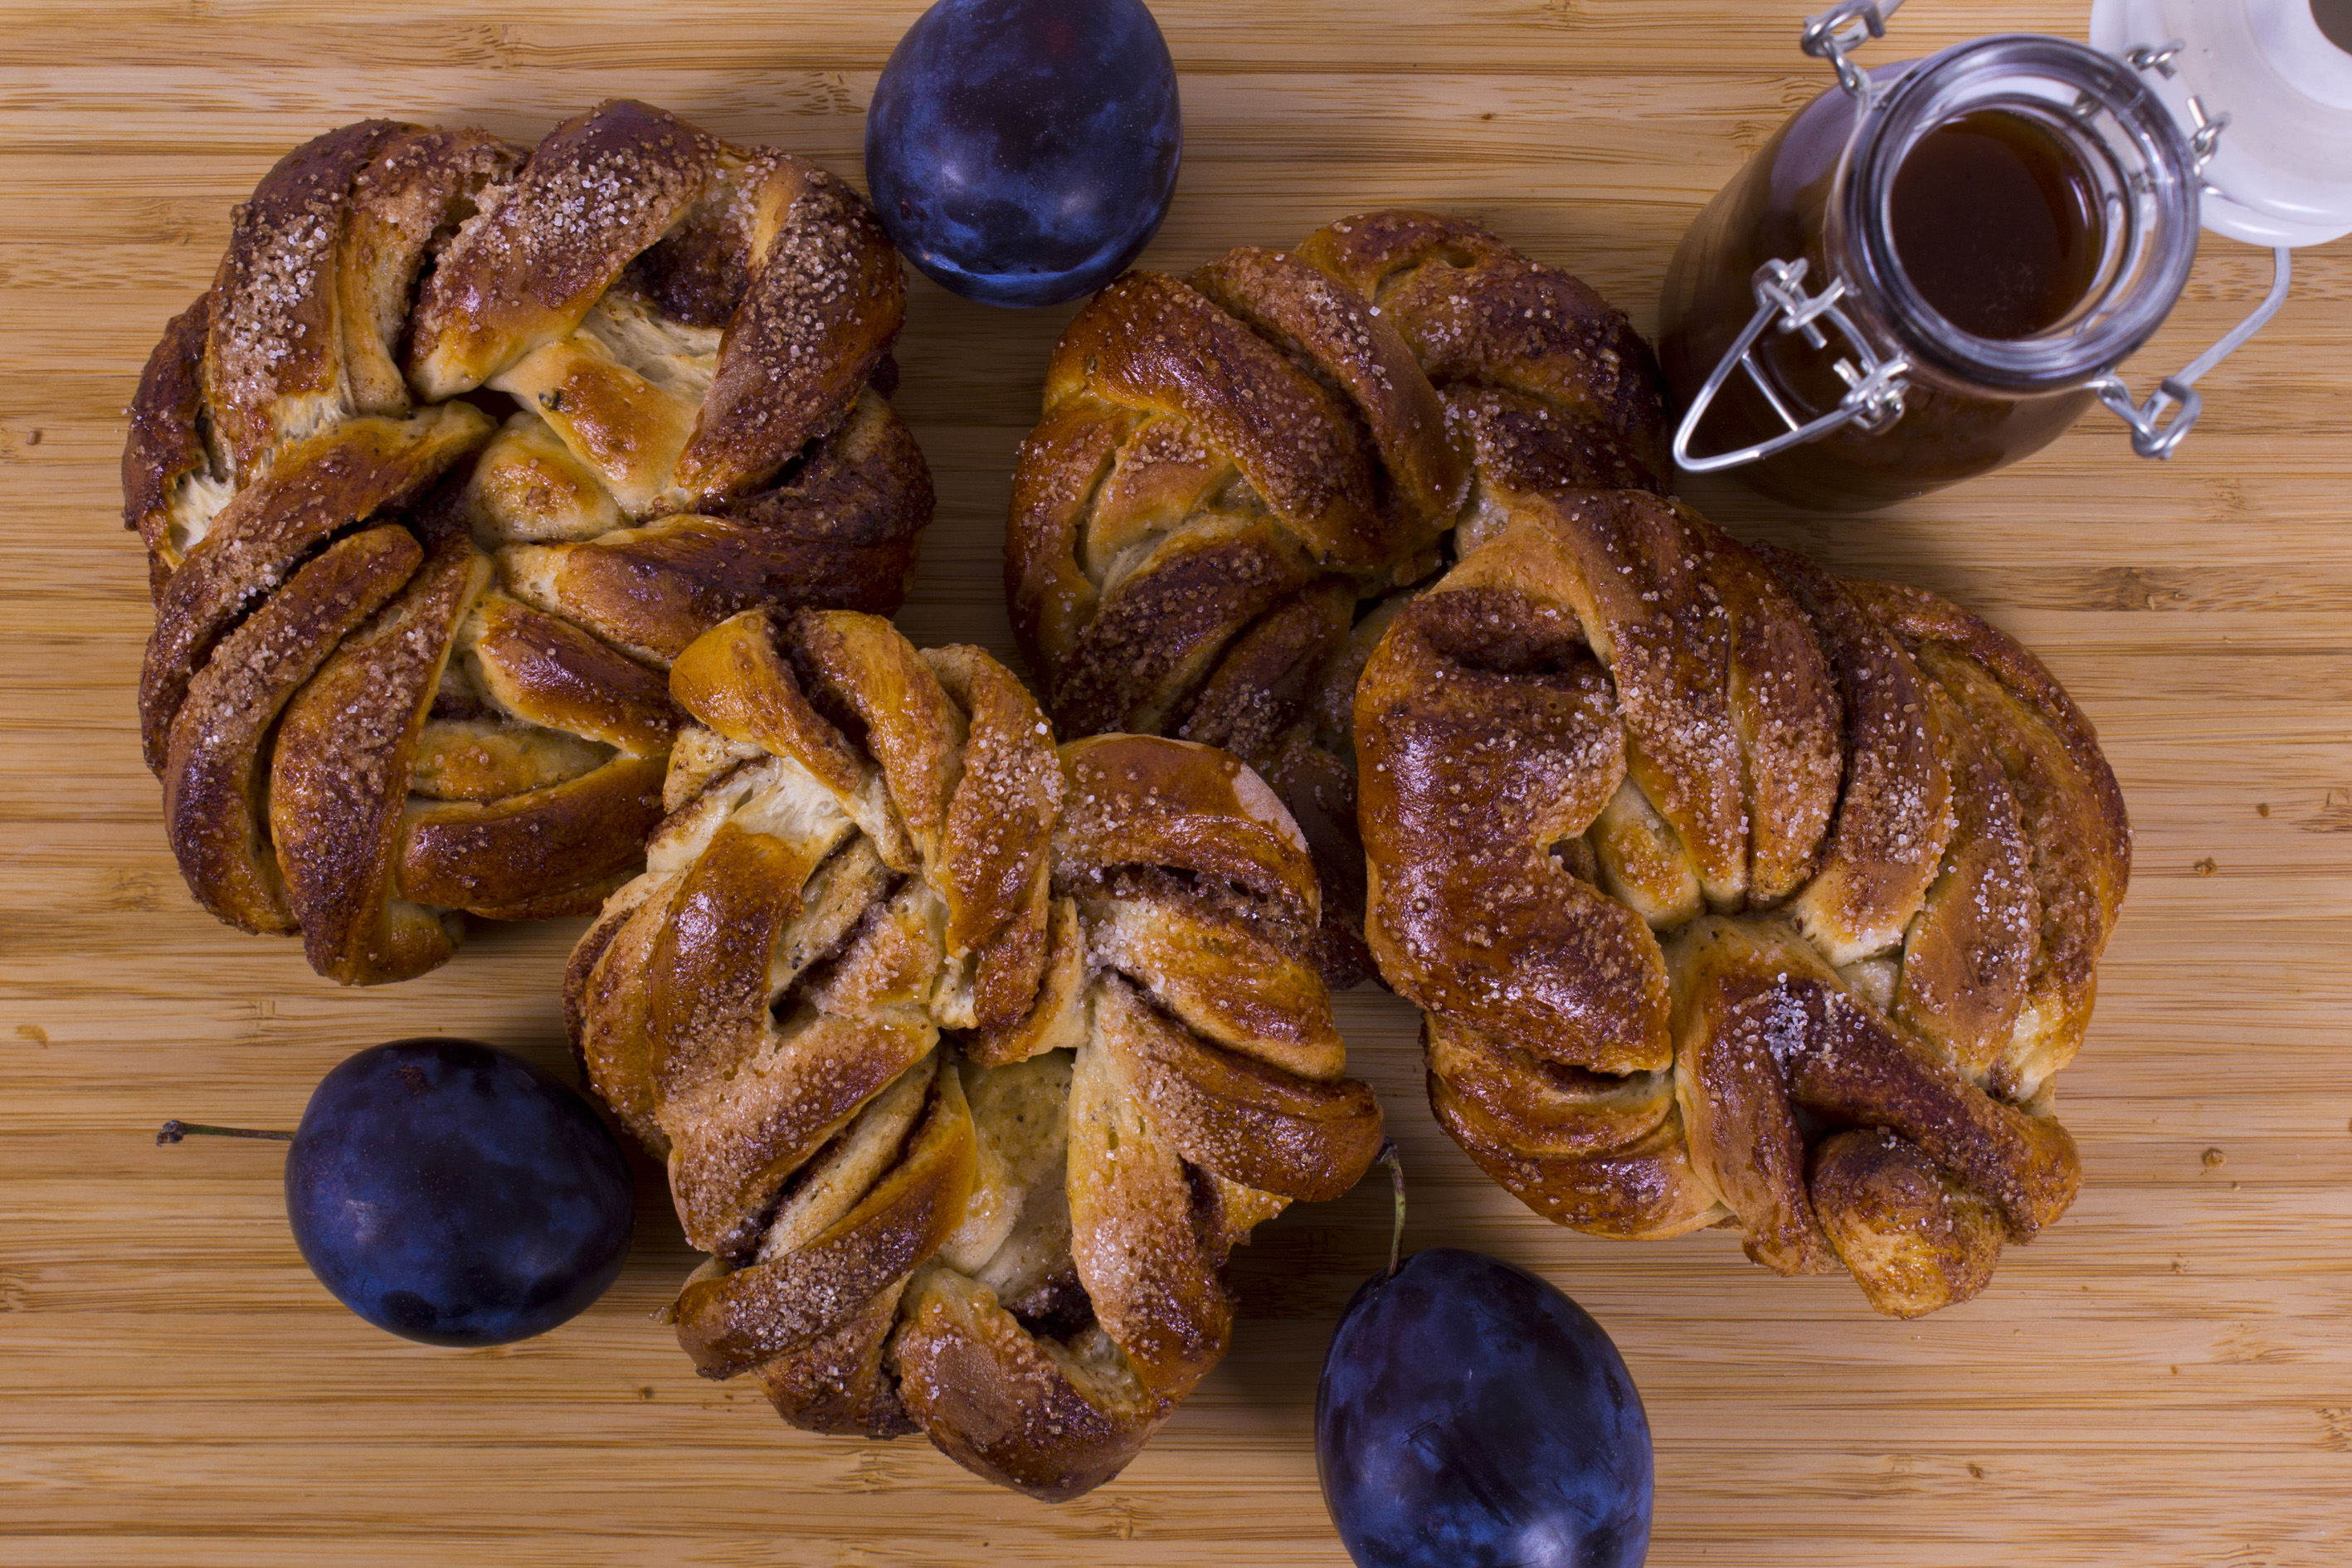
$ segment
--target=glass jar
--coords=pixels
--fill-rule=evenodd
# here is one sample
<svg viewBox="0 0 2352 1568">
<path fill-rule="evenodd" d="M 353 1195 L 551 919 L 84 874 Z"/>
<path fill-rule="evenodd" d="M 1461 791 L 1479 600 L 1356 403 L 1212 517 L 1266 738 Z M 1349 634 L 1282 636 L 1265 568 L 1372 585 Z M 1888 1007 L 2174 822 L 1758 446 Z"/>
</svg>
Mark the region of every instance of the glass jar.
<svg viewBox="0 0 2352 1568">
<path fill-rule="evenodd" d="M 2017 460 L 2053 440 L 2095 400 L 2121 391 L 2111 373 L 2160 326 L 2179 294 L 2197 250 L 2200 166 L 2212 143 L 2186 131 L 2130 64 L 2067 39 L 2032 35 L 1992 36 L 1865 74 L 1844 57 L 1864 26 L 1875 37 L 1887 6 L 1847 5 L 1808 25 L 1806 47 L 1835 63 L 1842 82 L 1794 114 L 1704 210 L 1674 255 L 1662 300 L 1659 353 L 1669 386 L 1685 411 L 1675 458 L 1687 470 L 1733 468 L 1765 493 L 1813 508 L 1862 510 L 1922 494 Z"/>
</svg>

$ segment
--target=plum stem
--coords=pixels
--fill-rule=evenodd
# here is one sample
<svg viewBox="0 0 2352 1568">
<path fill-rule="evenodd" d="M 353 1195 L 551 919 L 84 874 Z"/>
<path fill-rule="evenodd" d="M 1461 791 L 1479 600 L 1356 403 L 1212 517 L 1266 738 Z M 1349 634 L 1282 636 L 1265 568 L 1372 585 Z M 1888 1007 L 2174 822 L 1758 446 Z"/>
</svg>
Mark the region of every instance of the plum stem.
<svg viewBox="0 0 2352 1568">
<path fill-rule="evenodd" d="M 1390 1169 L 1393 1195 L 1393 1214 L 1391 1237 L 1387 1276 L 1393 1279 L 1400 1267 L 1401 1247 L 1406 1211 L 1404 1173 L 1399 1151 L 1392 1139 L 1385 1139 L 1375 1162 L 1385 1165 Z"/>
<path fill-rule="evenodd" d="M 295 1135 L 289 1131 L 233 1128 L 184 1122 L 175 1119 L 163 1121 L 156 1136 L 157 1145 L 175 1144 L 190 1134 L 286 1142 L 290 1142 Z"/>
</svg>

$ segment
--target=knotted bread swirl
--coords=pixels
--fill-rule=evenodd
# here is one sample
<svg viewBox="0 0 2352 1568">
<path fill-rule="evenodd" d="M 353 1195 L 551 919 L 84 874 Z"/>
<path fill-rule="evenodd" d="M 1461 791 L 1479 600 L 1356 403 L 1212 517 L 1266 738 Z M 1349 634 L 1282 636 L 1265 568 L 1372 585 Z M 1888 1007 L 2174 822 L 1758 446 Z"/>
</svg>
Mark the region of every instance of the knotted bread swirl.
<svg viewBox="0 0 2352 1568">
<path fill-rule="evenodd" d="M 1345 982 L 1364 973 L 1349 705 L 1378 616 L 1359 624 L 1370 601 L 1436 571 L 1444 536 L 1461 521 L 1501 514 L 1521 493 L 1580 487 L 1660 489 L 1665 464 L 1660 387 L 1653 355 L 1622 314 L 1570 275 L 1531 261 L 1473 223 L 1391 210 L 1335 222 L 1292 252 L 1237 248 L 1182 280 L 1149 271 L 1128 274 L 1096 297 L 1064 332 L 1047 373 L 1044 417 L 1022 449 L 1008 532 L 1007 590 L 1021 642 L 1065 732 L 1161 731 L 1229 748 L 1263 772 L 1308 833 L 1326 892 L 1327 972 Z"/>
<path fill-rule="evenodd" d="M 1440 1120 L 1486 1171 L 1542 1215 L 1593 1234 L 1641 1238 L 1735 1225 L 1753 1258 L 1786 1275 L 1847 1268 L 1880 1310 L 1910 1317 L 1977 1293 L 2007 1240 L 2025 1241 L 2068 1207 L 2080 1177 L 2074 1143 L 2054 1117 L 2052 1076 L 2074 1055 L 2092 1010 L 2095 970 L 2129 878 L 2129 834 L 2122 800 L 2088 724 L 2042 666 L 2000 632 L 1927 593 L 1833 578 L 1786 552 L 1746 549 L 1676 502 L 1622 489 L 1522 500 L 1508 518 L 1465 530 L 1460 564 L 1394 616 L 1367 665 L 1354 704 L 1370 889 L 1367 935 L 1389 982 L 1424 1010 L 1431 1095 Z"/>
<path fill-rule="evenodd" d="M 646 872 L 614 896 L 575 952 L 565 992 L 572 1031 L 593 1085 L 667 1166 L 686 1236 L 714 1258 L 688 1283 L 676 1308 L 679 1338 L 706 1376 L 755 1373 L 784 1417 L 814 1431 L 892 1436 L 919 1429 L 975 1472 L 1045 1499 L 1076 1496 L 1118 1471 L 1225 1349 L 1233 1310 L 1221 1278 L 1227 1250 L 1292 1200 L 1335 1197 L 1358 1180 L 1381 1142 L 1378 1102 L 1351 1079 L 1312 957 L 1318 894 L 1303 838 L 1269 790 L 1228 753 L 1172 740 L 1108 735 L 1055 748 L 1040 710 L 1003 668 L 974 647 L 917 650 L 877 616 L 806 610 L 774 624 L 761 611 L 735 616 L 695 642 L 672 668 L 671 691 L 696 721 L 677 744 Z"/>
<path fill-rule="evenodd" d="M 146 760 L 163 781 L 168 832 L 191 890 L 208 910 L 246 930 L 302 934 L 313 967 L 347 984 L 404 979 L 446 960 L 463 930 L 458 910 L 503 919 L 590 911 L 632 870 L 653 824 L 675 718 L 659 670 L 702 629 L 752 603 L 897 606 L 932 500 L 922 458 L 885 402 L 904 288 L 893 249 L 855 193 L 793 155 L 724 143 L 652 107 L 619 100 L 559 127 L 536 147 L 376 120 L 341 128 L 289 153 L 240 208 L 214 286 L 168 328 L 138 389 L 123 464 L 127 521 L 147 543 L 157 616 L 140 691 Z"/>
</svg>

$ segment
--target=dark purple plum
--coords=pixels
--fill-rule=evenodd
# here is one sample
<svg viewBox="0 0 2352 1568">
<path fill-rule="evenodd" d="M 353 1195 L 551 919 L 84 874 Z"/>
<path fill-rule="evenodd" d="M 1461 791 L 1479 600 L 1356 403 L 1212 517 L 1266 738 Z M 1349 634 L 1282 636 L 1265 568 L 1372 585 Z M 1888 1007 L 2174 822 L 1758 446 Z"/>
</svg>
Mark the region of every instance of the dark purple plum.
<svg viewBox="0 0 2352 1568">
<path fill-rule="evenodd" d="M 924 273 L 952 291 L 991 304 L 1030 307 L 1060 303 L 1092 291 L 1129 266 L 1157 229 L 1170 206 L 1181 160 L 1181 127 L 1175 68 L 1160 29 L 1142 0 L 940 0 L 904 35 L 885 66 L 868 112 L 866 144 L 866 175 L 875 210 L 903 255 Z"/>
<path fill-rule="evenodd" d="M 502 1343 L 539 1334 L 576 1315 L 599 1297 L 620 1272 L 635 1218 L 633 1176 L 615 1140 L 578 1093 L 526 1061 L 473 1041 L 420 1037 L 379 1045 L 344 1060 L 316 1086 L 292 1142 L 284 1173 L 288 1214 L 299 1248 L 326 1289 L 362 1318 L 397 1335 L 429 1343 L 466 1347 Z"/>
<path fill-rule="evenodd" d="M 1360 1568 L 1637 1568 L 1646 1556 L 1653 1498 L 1653 1447 L 1642 1402 L 1619 1352 L 1594 1320 L 1552 1285 L 1520 1268 L 1475 1251 L 1442 1247 L 1412 1254 L 1397 1271 L 1368 1280 L 1346 1308 L 1326 1358 L 1317 1405 L 1317 1456 L 1325 1500 L 1347 1550 Z"/>
</svg>

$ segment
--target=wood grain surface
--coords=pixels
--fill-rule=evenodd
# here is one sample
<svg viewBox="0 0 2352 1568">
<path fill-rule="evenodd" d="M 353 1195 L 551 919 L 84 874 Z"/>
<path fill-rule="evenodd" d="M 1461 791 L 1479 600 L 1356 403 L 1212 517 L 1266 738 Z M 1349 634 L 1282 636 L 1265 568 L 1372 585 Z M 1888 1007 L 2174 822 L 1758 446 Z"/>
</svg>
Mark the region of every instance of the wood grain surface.
<svg viewBox="0 0 2352 1568">
<path fill-rule="evenodd" d="M 1337 1311 L 1384 1250 L 1388 1202 L 1378 1184 L 1266 1226 L 1234 1267 L 1243 1311 L 1234 1352 L 1125 1476 L 1056 1510 L 982 1484 L 915 1439 L 887 1445 L 794 1434 L 750 1390 L 699 1382 L 653 1312 L 692 1263 L 649 1166 L 637 1247 L 621 1283 L 588 1315 L 535 1342 L 470 1353 L 407 1345 L 360 1323 L 313 1283 L 286 1233 L 275 1146 L 152 1142 L 166 1116 L 290 1127 L 320 1072 L 357 1047 L 404 1033 L 463 1032 L 560 1062 L 557 976 L 578 921 L 486 931 L 437 974 L 382 992 L 342 992 L 311 975 L 296 946 L 219 927 L 181 889 L 139 755 L 131 693 L 149 619 L 140 552 L 117 521 L 121 411 L 161 325 L 210 279 L 234 201 L 292 143 L 362 115 L 482 124 L 525 140 L 606 94 L 646 96 L 730 137 L 785 145 L 855 175 L 875 76 L 920 0 L 334 5 L 313 0 L 0 4 L 0 1563 L 70 1565 L 1010 1564 L 1342 1564 L 1316 1489 L 1310 1428 L 1317 1367 Z M 1776 1279 L 1719 1234 L 1628 1246 L 1555 1230 L 1484 1182 L 1429 1120 L 1410 1012 L 1369 990 L 1341 999 L 1354 1067 L 1380 1088 L 1412 1174 L 1410 1244 L 1478 1246 L 1541 1270 L 1613 1332 L 1646 1397 L 1659 1462 L 1654 1564 L 2032 1564 L 2315 1568 L 2352 1562 L 2352 244 L 2302 253 L 2294 296 L 2274 325 L 2205 382 L 2205 422 L 2168 466 L 2137 461 L 2105 413 L 2011 470 L 1866 520 L 1806 518 L 1711 483 L 1687 492 L 1734 531 L 1808 548 L 1836 568 L 1928 585 L 1987 615 L 2042 654 L 2099 726 L 2138 828 L 2135 877 L 2088 1046 L 2061 1090 L 2088 1171 L 2080 1203 L 1972 1303 L 1910 1325 L 1874 1317 L 1844 1279 Z M 1183 269 L 1235 243 L 1284 243 L 1352 208 L 1413 202 L 1465 212 L 1592 282 L 1648 329 L 1671 247 L 1700 204 L 1827 74 L 1797 53 L 1795 6 L 1736 0 L 1157 0 L 1181 75 L 1189 144 L 1177 203 L 1147 262 Z M 1006 314 L 916 282 L 899 403 L 935 465 L 942 505 L 903 625 L 918 641 L 973 640 L 1010 656 L 998 565 L 1010 463 L 1066 310 Z M 2210 237 L 2186 300 L 2130 376 L 2149 384 L 2234 321 L 2268 280 L 2260 254 Z M 2086 5 L 1919 0 L 1879 58 L 2021 26 L 2081 36 Z"/>
</svg>

